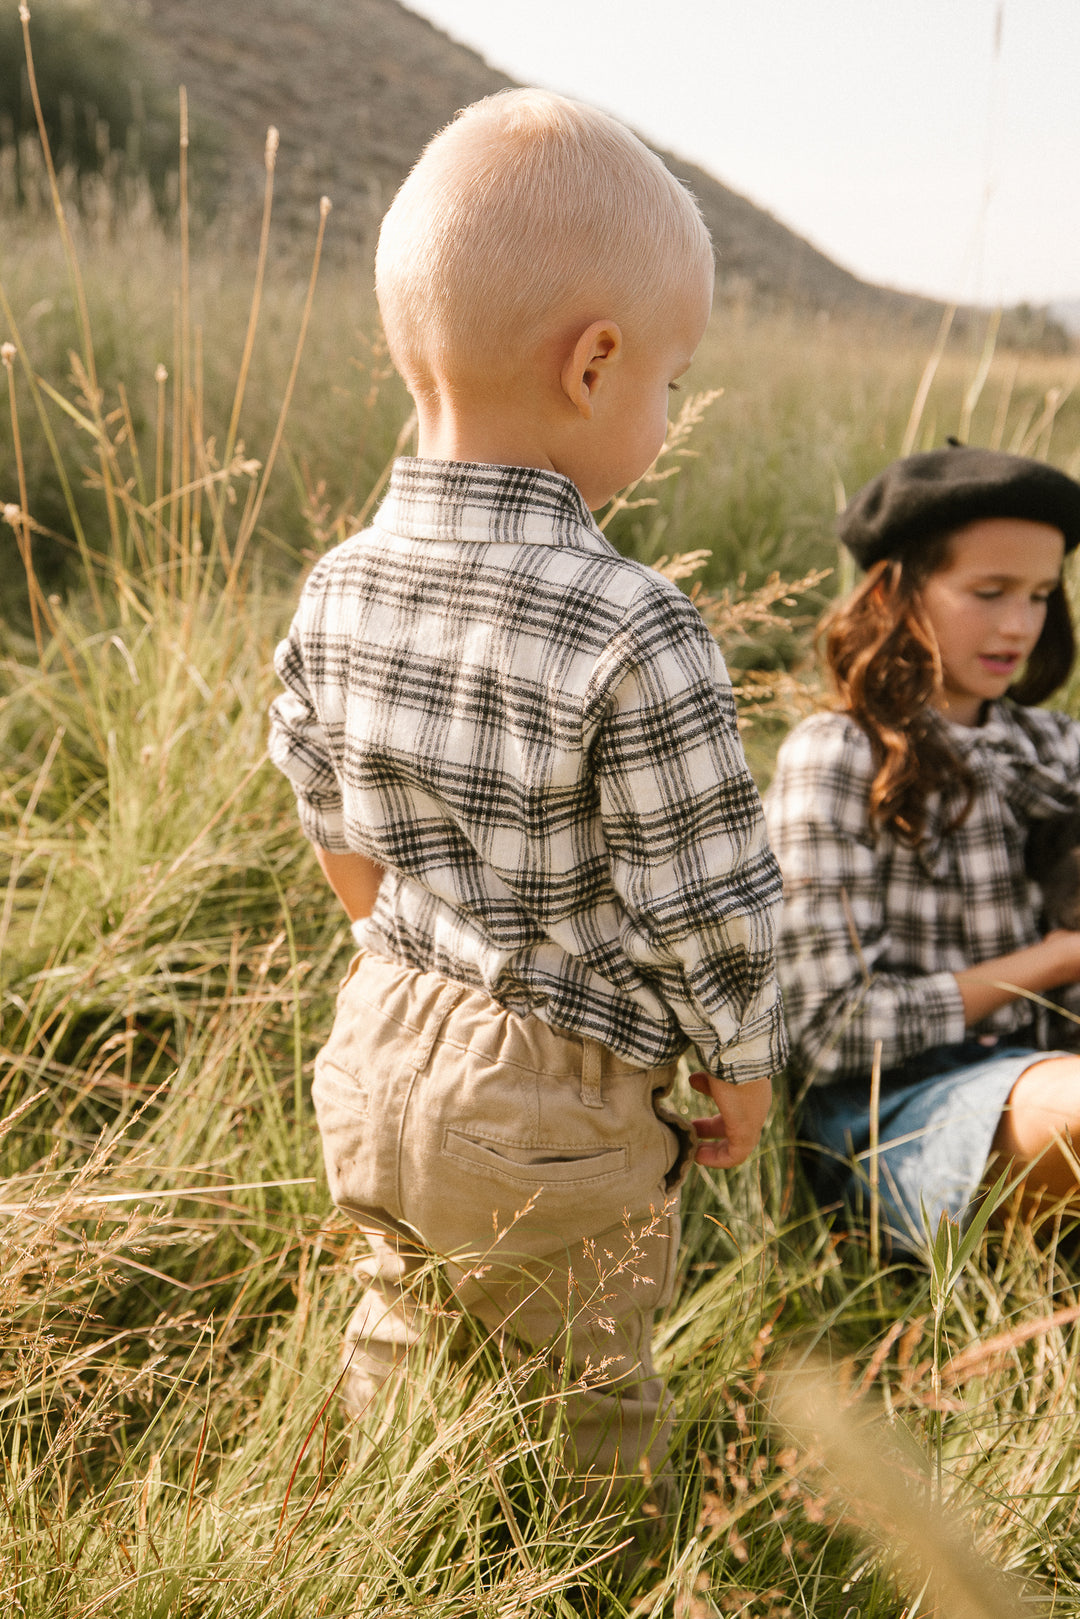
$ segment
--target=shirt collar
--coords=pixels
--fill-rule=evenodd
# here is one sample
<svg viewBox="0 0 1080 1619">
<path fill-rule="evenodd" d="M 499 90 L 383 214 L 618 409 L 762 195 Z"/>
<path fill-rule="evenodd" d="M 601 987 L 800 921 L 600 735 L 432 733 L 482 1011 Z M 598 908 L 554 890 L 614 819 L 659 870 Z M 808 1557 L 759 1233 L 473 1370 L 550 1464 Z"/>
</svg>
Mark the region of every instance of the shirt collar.
<svg viewBox="0 0 1080 1619">
<path fill-rule="evenodd" d="M 935 708 L 931 713 L 931 723 L 941 729 L 956 752 L 965 755 L 980 748 L 988 739 L 997 743 L 1007 729 L 1007 712 L 996 700 L 990 699 L 983 704 L 978 723 L 974 725 L 965 725 L 950 719 Z"/>
<path fill-rule="evenodd" d="M 394 463 L 386 494 L 374 518 L 374 527 L 405 538 L 464 542 L 539 543 L 609 551 L 611 547 L 597 527 L 576 486 L 561 473 L 540 469 L 403 457 Z"/>
<path fill-rule="evenodd" d="M 1063 784 L 1060 766 L 1042 759 L 1036 741 L 1018 717 L 1018 710 L 1008 699 L 988 702 L 982 725 L 966 728 L 945 721 L 950 742 L 973 769 L 980 773 L 989 789 L 1034 819 L 1065 813 L 1073 808 Z"/>
<path fill-rule="evenodd" d="M 973 726 L 961 725 L 937 714 L 937 721 L 943 728 L 950 744 L 959 755 L 964 756 L 1007 749 L 1025 751 L 1034 760 L 1036 756 L 1033 744 L 1015 718 L 1015 710 L 1009 701 L 988 699 L 984 706 L 980 723 Z"/>
</svg>

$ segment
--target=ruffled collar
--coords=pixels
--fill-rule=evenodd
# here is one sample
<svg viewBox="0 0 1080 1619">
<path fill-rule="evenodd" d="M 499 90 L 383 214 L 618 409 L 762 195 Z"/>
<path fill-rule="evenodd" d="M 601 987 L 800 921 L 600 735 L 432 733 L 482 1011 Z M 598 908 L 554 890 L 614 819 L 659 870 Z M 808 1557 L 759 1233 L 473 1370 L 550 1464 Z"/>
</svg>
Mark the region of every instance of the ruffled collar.
<svg viewBox="0 0 1080 1619">
<path fill-rule="evenodd" d="M 1062 778 L 1060 764 L 1055 771 L 1040 759 L 1034 739 L 1019 721 L 1011 704 L 999 701 L 989 703 L 982 725 L 965 727 L 934 713 L 930 722 L 944 731 L 951 749 L 972 774 L 977 799 L 987 793 L 1006 803 L 1022 823 L 1045 819 L 1075 810 L 1076 798 Z M 963 804 L 963 794 L 958 782 L 956 791 L 931 801 L 926 832 L 916 854 L 921 865 L 934 878 L 944 878 L 952 861 L 951 836 L 946 829 Z"/>
</svg>

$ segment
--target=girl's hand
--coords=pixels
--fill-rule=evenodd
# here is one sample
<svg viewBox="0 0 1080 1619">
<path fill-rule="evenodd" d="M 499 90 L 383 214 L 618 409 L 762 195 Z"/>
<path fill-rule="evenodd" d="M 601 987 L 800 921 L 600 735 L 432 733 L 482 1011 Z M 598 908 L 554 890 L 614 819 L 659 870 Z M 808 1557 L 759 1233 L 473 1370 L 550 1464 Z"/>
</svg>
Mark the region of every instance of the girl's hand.
<svg viewBox="0 0 1080 1619">
<path fill-rule="evenodd" d="M 992 1012 L 1026 992 L 1039 995 L 1080 980 L 1080 931 L 1054 929 L 1036 943 L 1005 956 L 988 960 L 955 973 L 963 1005 L 966 1025 L 971 1028 Z"/>
<path fill-rule="evenodd" d="M 759 1140 L 772 1100 L 772 1084 L 769 1078 L 736 1085 L 701 1071 L 690 1074 L 690 1084 L 695 1091 L 712 1099 L 717 1111 L 711 1115 L 693 1120 L 695 1132 L 702 1141 L 695 1154 L 698 1163 L 708 1167 L 729 1168 L 744 1162 L 750 1155 Z"/>
</svg>

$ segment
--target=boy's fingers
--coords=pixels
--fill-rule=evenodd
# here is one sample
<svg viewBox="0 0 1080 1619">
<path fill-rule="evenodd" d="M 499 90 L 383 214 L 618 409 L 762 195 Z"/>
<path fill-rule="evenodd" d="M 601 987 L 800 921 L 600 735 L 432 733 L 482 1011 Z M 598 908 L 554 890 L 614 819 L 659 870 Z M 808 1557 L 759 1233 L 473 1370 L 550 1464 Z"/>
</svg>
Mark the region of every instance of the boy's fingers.
<svg viewBox="0 0 1080 1619">
<path fill-rule="evenodd" d="M 695 1154 L 697 1163 L 712 1167 L 733 1167 L 747 1160 L 758 1142 L 771 1099 L 771 1083 L 767 1080 L 736 1088 L 701 1071 L 690 1075 L 690 1083 L 694 1090 L 709 1097 L 717 1109 L 716 1113 L 692 1122 L 701 1143 Z"/>
<path fill-rule="evenodd" d="M 703 1118 L 697 1118 L 692 1121 L 693 1127 L 698 1137 L 706 1140 L 713 1139 L 727 1139 L 729 1131 L 722 1116 L 718 1114 L 713 1114 Z"/>
<path fill-rule="evenodd" d="M 728 1124 L 721 1112 L 715 1112 L 703 1117 L 693 1119 L 692 1124 L 700 1144 L 694 1153 L 696 1162 L 707 1167 L 731 1167 Z M 693 1072 L 689 1077 L 689 1084 L 696 1091 L 714 1101 L 710 1076 L 703 1072 Z"/>
<path fill-rule="evenodd" d="M 693 1121 L 693 1125 L 700 1144 L 695 1154 L 696 1161 L 700 1164 L 715 1167 L 732 1167 L 749 1156 L 756 1138 L 734 1126 L 719 1112 Z"/>
<path fill-rule="evenodd" d="M 707 1144 L 699 1145 L 694 1154 L 695 1162 L 702 1167 L 711 1168 L 723 1168 L 736 1167 L 731 1155 L 731 1149 L 725 1141 L 714 1144 Z"/>
<path fill-rule="evenodd" d="M 715 1117 L 708 1120 L 695 1121 L 695 1129 L 701 1143 L 695 1151 L 695 1162 L 707 1167 L 735 1167 L 749 1157 L 756 1140 L 747 1140 L 741 1143 L 728 1135 L 722 1121 Z"/>
</svg>

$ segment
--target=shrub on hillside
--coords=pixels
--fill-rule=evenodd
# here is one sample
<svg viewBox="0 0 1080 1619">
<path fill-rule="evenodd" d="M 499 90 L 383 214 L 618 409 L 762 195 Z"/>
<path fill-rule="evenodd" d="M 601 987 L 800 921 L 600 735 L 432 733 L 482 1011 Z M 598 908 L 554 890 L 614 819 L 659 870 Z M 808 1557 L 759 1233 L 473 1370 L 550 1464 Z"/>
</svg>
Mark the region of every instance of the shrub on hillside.
<svg viewBox="0 0 1080 1619">
<path fill-rule="evenodd" d="M 120 0 L 50 0 L 50 4 L 32 6 L 30 26 L 34 73 L 44 126 L 56 166 L 83 182 L 90 176 L 102 176 L 116 186 L 138 179 L 148 181 L 158 209 L 169 210 L 174 201 L 179 144 L 179 116 L 177 95 L 157 82 L 151 62 Z M 39 183 L 40 165 L 27 159 L 27 149 L 37 145 L 38 131 L 30 73 L 27 65 L 20 8 L 12 4 L 0 11 L 0 148 L 12 170 L 15 199 L 22 203 Z M 199 203 L 209 208 L 209 187 Z M 207 143 L 207 131 L 199 131 L 202 145 Z"/>
</svg>

